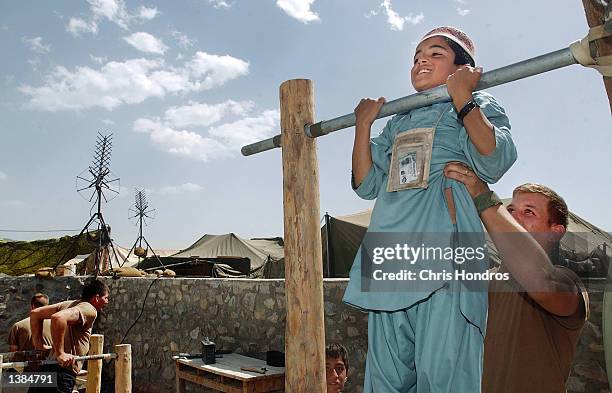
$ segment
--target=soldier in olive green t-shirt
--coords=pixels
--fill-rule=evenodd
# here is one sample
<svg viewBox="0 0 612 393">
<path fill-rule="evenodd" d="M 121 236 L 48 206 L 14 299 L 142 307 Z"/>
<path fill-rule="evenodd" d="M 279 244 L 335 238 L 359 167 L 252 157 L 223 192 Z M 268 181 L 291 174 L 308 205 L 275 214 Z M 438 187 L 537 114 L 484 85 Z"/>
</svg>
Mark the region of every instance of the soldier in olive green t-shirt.
<svg viewBox="0 0 612 393">
<path fill-rule="evenodd" d="M 508 279 L 491 281 L 489 287 L 488 317 L 484 349 L 482 393 L 564 393 L 579 338 L 589 314 L 589 304 L 588 293 L 578 276 L 569 269 L 554 264 L 558 261 L 559 243 L 568 227 L 568 209 L 564 200 L 553 190 L 540 184 L 527 183 L 515 188 L 511 202 L 506 208 L 482 180 L 463 164 L 449 163 L 445 168 L 445 175 L 464 184 L 474 200 L 476 208 L 500 255 L 501 263 L 497 273 L 508 274 Z"/>
<path fill-rule="evenodd" d="M 7 341 L 9 346 L 9 352 L 15 352 L 30 351 L 34 350 L 30 326 L 30 318 L 28 317 L 15 323 L 10 329 Z M 48 296 L 41 293 L 37 293 L 31 298 L 30 307 L 30 311 L 40 307 L 48 305 Z M 43 340 L 46 345 L 52 345 L 52 342 L 50 326 L 50 321 L 46 321 L 43 325 Z M 17 353 L 12 357 L 11 361 L 19 361 L 26 360 L 25 354 L 21 353 Z"/>
<path fill-rule="evenodd" d="M 39 372 L 57 372 L 57 388 L 30 388 L 29 392 L 45 392 L 71 393 L 74 386 L 77 374 L 81 367 L 81 363 L 76 361 L 74 357 L 87 355 L 89 348 L 89 340 L 97 314 L 109 301 L 109 287 L 98 279 L 93 279 L 84 286 L 80 300 L 71 300 L 33 310 L 30 315 L 32 338 L 35 349 L 52 349 L 50 358 L 58 361 L 59 365 L 48 365 L 41 368 Z M 50 319 L 53 344 L 52 348 L 45 346 L 42 339 L 42 327 L 44 319 Z"/>
</svg>

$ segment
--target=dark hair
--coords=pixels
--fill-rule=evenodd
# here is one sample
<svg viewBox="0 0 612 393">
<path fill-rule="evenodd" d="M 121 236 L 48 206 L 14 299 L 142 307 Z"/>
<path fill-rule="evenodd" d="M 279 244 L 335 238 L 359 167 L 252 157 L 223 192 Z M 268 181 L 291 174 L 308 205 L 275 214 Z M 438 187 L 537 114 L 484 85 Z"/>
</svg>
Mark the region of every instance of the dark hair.
<svg viewBox="0 0 612 393">
<path fill-rule="evenodd" d="M 475 63 L 473 58 L 467 53 L 467 51 L 454 41 L 446 37 L 442 37 L 450 47 L 453 51 L 455 55 L 454 64 L 457 65 L 463 65 L 468 64 L 473 67 L 475 67 Z"/>
<path fill-rule="evenodd" d="M 49 299 L 47 295 L 42 293 L 37 293 L 31 297 L 31 306 L 37 307 L 41 307 L 45 306 L 49 304 Z"/>
<path fill-rule="evenodd" d="M 348 374 L 349 365 L 348 358 L 348 353 L 346 349 L 343 345 L 336 343 L 331 343 L 326 346 L 326 358 L 341 358 L 344 364 L 345 368 Z"/>
<path fill-rule="evenodd" d="M 94 296 L 98 295 L 103 296 L 109 292 L 109 289 L 107 285 L 101 281 L 97 279 L 93 279 L 85 284 L 82 289 L 81 300 L 87 301 L 91 300 Z"/>
</svg>

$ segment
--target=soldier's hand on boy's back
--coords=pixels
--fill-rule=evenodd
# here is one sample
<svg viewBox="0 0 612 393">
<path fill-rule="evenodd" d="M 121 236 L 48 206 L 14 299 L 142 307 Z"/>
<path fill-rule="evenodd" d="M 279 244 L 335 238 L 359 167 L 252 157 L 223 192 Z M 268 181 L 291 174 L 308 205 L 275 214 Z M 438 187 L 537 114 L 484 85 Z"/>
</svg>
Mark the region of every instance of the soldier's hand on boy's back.
<svg viewBox="0 0 612 393">
<path fill-rule="evenodd" d="M 447 85 L 447 90 L 452 99 L 456 109 L 460 111 L 464 104 L 472 98 L 472 93 L 475 89 L 482 75 L 482 67 L 472 67 L 468 65 L 465 65 L 460 67 L 452 74 L 448 77 L 446 85 Z"/>
<path fill-rule="evenodd" d="M 462 162 L 453 161 L 446 164 L 444 168 L 444 175 L 449 178 L 459 181 L 465 185 L 471 197 L 474 198 L 490 190 L 487 184 L 478 177 L 474 171 Z"/>
<path fill-rule="evenodd" d="M 380 97 L 376 100 L 371 98 L 362 98 L 358 105 L 354 110 L 356 117 L 356 125 L 359 126 L 364 125 L 362 126 L 370 127 L 376 119 L 381 107 L 386 101 L 385 97 Z"/>
</svg>

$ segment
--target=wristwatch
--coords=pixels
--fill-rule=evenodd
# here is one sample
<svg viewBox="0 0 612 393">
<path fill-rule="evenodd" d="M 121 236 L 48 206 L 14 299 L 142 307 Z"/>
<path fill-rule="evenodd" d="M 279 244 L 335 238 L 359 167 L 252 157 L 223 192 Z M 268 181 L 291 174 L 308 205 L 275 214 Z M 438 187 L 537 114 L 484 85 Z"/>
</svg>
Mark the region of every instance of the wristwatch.
<svg viewBox="0 0 612 393">
<path fill-rule="evenodd" d="M 472 97 L 465 105 L 464 105 L 460 111 L 459 111 L 457 116 L 460 121 L 463 121 L 464 117 L 475 108 L 479 107 L 479 106 Z"/>
</svg>

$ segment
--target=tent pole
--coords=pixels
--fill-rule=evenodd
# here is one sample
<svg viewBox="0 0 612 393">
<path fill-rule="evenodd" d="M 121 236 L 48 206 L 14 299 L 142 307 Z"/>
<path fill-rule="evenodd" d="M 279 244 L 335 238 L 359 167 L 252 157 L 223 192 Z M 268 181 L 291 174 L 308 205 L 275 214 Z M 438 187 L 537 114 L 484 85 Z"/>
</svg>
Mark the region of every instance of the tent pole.
<svg viewBox="0 0 612 393">
<path fill-rule="evenodd" d="M 330 216 L 327 211 L 325 215 L 326 238 L 327 248 L 326 257 L 327 273 L 327 277 L 331 278 L 335 277 L 335 273 L 331 263 L 331 255 L 332 251 L 331 238 L 330 231 L 331 233 L 331 223 Z"/>
<path fill-rule="evenodd" d="M 314 122 L 314 91 L 312 81 L 303 79 L 284 81 L 280 87 L 280 109 L 283 144 L 282 153 L 284 221 L 285 251 L 285 285 L 287 314 L 286 319 L 285 344 L 286 358 L 285 391 L 289 393 L 322 393 L 326 392 L 324 310 L 323 305 L 323 270 L 320 223 L 320 213 L 318 167 L 315 140 L 306 136 L 303 131 L 303 124 Z"/>
</svg>

